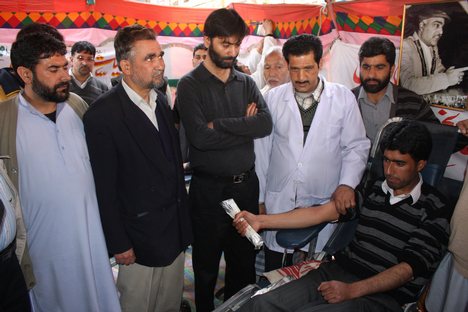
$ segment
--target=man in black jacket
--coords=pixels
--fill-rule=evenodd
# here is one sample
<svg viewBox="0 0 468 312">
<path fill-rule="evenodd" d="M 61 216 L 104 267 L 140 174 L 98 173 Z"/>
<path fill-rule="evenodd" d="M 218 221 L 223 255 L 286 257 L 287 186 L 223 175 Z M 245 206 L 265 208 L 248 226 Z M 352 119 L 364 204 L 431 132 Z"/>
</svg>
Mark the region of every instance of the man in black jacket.
<svg viewBox="0 0 468 312">
<path fill-rule="evenodd" d="M 163 94 L 156 90 L 163 82 L 164 67 L 163 52 L 152 30 L 138 25 L 132 25 L 119 30 L 114 41 L 117 62 L 123 74 L 123 79 L 118 85 L 96 101 L 84 117 L 86 136 L 94 175 L 102 222 L 108 249 L 120 266 L 117 286 L 121 295 L 120 299 L 123 311 L 178 311 L 182 297 L 184 266 L 184 251 L 192 240 L 191 226 L 185 188 L 179 144 L 170 109 Z"/>
</svg>

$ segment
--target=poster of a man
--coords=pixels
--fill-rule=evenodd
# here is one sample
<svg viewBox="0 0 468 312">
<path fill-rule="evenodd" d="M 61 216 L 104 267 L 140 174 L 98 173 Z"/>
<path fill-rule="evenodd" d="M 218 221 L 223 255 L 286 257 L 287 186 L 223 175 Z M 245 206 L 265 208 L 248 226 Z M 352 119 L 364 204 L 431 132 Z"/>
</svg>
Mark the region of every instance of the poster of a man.
<svg viewBox="0 0 468 312">
<path fill-rule="evenodd" d="M 465 1 L 444 3 L 409 5 L 405 6 L 404 30 L 401 50 L 400 67 L 400 84 L 404 87 L 424 96 L 431 104 L 437 104 L 455 108 L 465 109 L 468 91 L 468 81 L 466 73 L 468 69 L 468 57 L 466 51 L 468 47 L 468 6 Z"/>
</svg>

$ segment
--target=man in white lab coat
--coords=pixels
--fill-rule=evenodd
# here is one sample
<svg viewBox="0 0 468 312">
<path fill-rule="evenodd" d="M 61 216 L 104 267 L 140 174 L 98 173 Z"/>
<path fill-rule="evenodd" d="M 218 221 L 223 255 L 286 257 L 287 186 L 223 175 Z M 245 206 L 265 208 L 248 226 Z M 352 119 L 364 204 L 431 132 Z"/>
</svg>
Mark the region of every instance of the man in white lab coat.
<svg viewBox="0 0 468 312">
<path fill-rule="evenodd" d="M 354 95 L 346 87 L 325 81 L 323 77 L 319 76 L 320 64 L 323 49 L 320 39 L 312 35 L 304 34 L 289 38 L 283 48 L 283 54 L 288 64 L 291 81 L 267 92 L 265 98 L 273 118 L 273 130 L 270 136 L 255 141 L 256 161 L 256 170 L 260 184 L 260 211 L 264 210 L 269 215 L 288 211 L 295 208 L 321 204 L 333 199 L 339 207 L 350 207 L 355 206 L 354 189 L 360 181 L 366 164 L 370 143 L 366 136 L 364 125 Z M 279 267 L 284 249 L 277 245 L 274 231 L 267 231 L 263 233 L 265 241 L 265 270 L 269 271 Z M 329 225 L 320 232 L 316 245 L 316 251 L 320 251 L 333 230 L 333 226 Z"/>
</svg>

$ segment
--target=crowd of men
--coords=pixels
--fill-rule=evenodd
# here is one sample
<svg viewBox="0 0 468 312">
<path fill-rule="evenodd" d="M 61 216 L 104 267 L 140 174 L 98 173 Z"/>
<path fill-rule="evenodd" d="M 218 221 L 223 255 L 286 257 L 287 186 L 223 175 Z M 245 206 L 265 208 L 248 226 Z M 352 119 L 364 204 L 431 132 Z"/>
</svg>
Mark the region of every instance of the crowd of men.
<svg viewBox="0 0 468 312">
<path fill-rule="evenodd" d="M 0 104 L 0 311 L 180 311 L 184 281 L 185 249 L 192 244 L 196 310 L 202 312 L 214 310 L 214 292 L 222 253 L 226 261 L 224 300 L 256 280 L 255 264 L 256 250 L 243 235 L 247 222 L 263 234 L 266 271 L 281 267 L 283 249 L 275 242 L 275 229 L 307 226 L 337 219 L 356 206 L 355 193 L 365 169 L 369 150 L 381 125 L 391 117 L 438 122 L 431 109 L 418 94 L 389 82 L 395 68 L 395 46 L 386 38 L 374 37 L 364 42 L 359 51 L 361 86 L 352 90 L 321 77 L 323 48 L 319 37 L 307 34 L 290 37 L 282 47 L 264 45 L 272 36 L 273 24 L 267 23 L 261 60 L 252 77 L 233 68 L 249 27 L 234 9 L 213 10 L 204 23 L 204 42 L 193 50 L 193 69 L 179 80 L 174 112 L 162 88 L 166 83 L 164 53 L 153 30 L 136 24 L 119 29 L 114 40 L 115 55 L 122 77 L 111 89 L 91 75 L 97 49 L 88 42 L 75 42 L 68 60 L 63 36 L 51 26 L 35 23 L 20 31 L 11 49 L 12 70 L 0 72 L 2 88 L 8 82 L 8 99 Z M 362 206 L 356 236 L 350 246 L 331 261 L 296 281 L 251 301 L 242 309 L 250 311 L 401 311 L 401 305 L 413 300 L 443 258 L 448 245 L 450 210 L 440 192 L 424 183 L 420 174 L 431 152 L 431 139 L 426 127 L 409 120 L 393 127 L 381 143 L 384 177 L 373 184 Z M 467 234 L 460 221 L 468 216 L 466 201 L 458 204 L 444 273 L 456 275 L 458 293 L 468 292 L 468 257 L 461 241 L 466 242 Z M 219 203 L 232 197 L 243 211 L 235 218 L 235 227 Z M 313 243 L 320 252 L 335 227 L 332 223 L 324 228 Z M 188 195 L 185 188 L 184 164 L 189 159 L 192 178 Z M 114 283 L 109 256 L 119 265 L 118 279 Z M 466 296 L 452 295 L 450 304 L 467 304 Z M 181 154 L 180 130 L 188 140 Z M 467 120 L 457 125 L 467 136 Z"/>
</svg>

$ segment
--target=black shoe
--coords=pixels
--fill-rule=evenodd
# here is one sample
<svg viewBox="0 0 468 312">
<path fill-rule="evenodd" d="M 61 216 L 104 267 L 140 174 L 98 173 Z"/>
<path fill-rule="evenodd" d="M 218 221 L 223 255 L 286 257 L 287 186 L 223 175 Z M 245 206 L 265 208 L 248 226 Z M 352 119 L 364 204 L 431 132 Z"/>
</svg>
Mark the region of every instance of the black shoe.
<svg viewBox="0 0 468 312">
<path fill-rule="evenodd" d="M 187 299 L 182 299 L 181 305 L 180 308 L 180 312 L 191 312 L 191 308 L 190 304 Z"/>
</svg>

